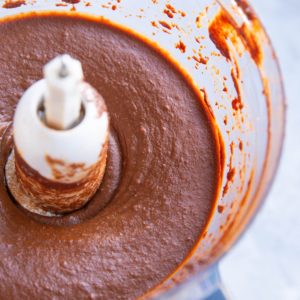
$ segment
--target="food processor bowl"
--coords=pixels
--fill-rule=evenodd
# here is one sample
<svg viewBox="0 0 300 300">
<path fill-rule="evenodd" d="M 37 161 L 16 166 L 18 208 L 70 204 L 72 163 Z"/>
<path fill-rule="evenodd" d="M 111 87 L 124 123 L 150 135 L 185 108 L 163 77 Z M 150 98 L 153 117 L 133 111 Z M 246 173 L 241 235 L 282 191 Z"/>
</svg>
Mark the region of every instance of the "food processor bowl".
<svg viewBox="0 0 300 300">
<path fill-rule="evenodd" d="M 88 14 L 99 20 L 105 20 L 127 29 L 135 34 L 145 37 L 180 65 L 182 69 L 192 80 L 194 84 L 201 92 L 203 102 L 215 121 L 220 133 L 219 139 L 224 173 L 220 174 L 222 183 L 217 201 L 205 230 L 196 246 L 179 268 L 157 287 L 153 288 L 143 299 L 225 299 L 217 269 L 217 264 L 220 259 L 233 245 L 246 229 L 264 200 L 274 178 L 281 152 L 285 121 L 285 107 L 283 86 L 277 59 L 269 39 L 252 9 L 245 0 L 191 0 L 187 1 L 175 0 L 168 1 L 156 0 L 113 0 L 65 1 L 29 0 L 27 1 L 1 1 L 0 18 L 8 18 L 20 13 L 51 11 L 65 11 L 71 14 Z"/>
</svg>

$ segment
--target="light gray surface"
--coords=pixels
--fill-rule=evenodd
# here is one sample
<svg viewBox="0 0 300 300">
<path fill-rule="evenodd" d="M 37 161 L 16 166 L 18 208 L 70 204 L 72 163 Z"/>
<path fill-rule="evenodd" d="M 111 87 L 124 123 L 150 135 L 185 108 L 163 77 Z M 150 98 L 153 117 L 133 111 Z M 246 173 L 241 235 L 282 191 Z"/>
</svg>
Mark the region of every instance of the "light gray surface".
<svg viewBox="0 0 300 300">
<path fill-rule="evenodd" d="M 253 224 L 243 238 L 221 263 L 221 272 L 224 282 L 232 296 L 233 300 L 300 300 L 300 171 L 300 0 L 249 0 L 260 17 L 270 36 L 280 61 L 284 79 L 288 105 L 287 128 L 284 151 L 278 175 L 266 203 Z"/>
</svg>

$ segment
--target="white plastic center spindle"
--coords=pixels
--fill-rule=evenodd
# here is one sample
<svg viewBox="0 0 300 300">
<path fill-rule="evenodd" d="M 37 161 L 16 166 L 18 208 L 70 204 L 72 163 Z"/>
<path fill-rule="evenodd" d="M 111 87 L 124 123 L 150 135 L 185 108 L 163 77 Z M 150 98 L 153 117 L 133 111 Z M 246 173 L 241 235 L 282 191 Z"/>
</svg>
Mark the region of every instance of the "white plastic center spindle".
<svg viewBox="0 0 300 300">
<path fill-rule="evenodd" d="M 44 66 L 44 79 L 37 81 L 24 93 L 17 106 L 13 123 L 14 148 L 6 166 L 6 177 L 9 188 L 15 199 L 25 208 L 36 213 L 47 215 L 66 213 L 80 208 L 91 198 L 98 188 L 102 180 L 106 164 L 109 123 L 108 115 L 104 99 L 94 88 L 84 81 L 81 63 L 67 55 L 63 55 L 55 58 Z"/>
<path fill-rule="evenodd" d="M 76 60 L 65 54 L 54 59 L 44 66 L 44 75 L 47 85 L 45 92 L 45 112 L 46 122 L 48 126 L 58 129 L 63 130 L 67 129 L 73 126 L 80 119 L 81 103 L 82 103 L 81 99 L 80 84 L 83 79 L 83 73 L 80 61 Z"/>
</svg>

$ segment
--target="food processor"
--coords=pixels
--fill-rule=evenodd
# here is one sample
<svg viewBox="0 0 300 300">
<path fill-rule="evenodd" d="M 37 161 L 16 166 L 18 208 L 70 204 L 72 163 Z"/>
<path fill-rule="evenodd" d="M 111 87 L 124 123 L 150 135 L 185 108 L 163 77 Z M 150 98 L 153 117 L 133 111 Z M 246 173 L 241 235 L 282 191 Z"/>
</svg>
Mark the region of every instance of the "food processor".
<svg viewBox="0 0 300 300">
<path fill-rule="evenodd" d="M 245 230 L 258 211 L 265 198 L 274 178 L 280 157 L 284 133 L 285 117 L 285 101 L 282 81 L 277 59 L 269 39 L 256 15 L 245 0 L 199 0 L 181 1 L 145 0 L 141 1 L 127 0 L 108 1 L 104 0 L 88 1 L 71 0 L 65 1 L 29 0 L 27 1 L 1 1 L 0 18 L 6 18 L 21 13 L 48 11 L 65 11 L 71 14 L 87 14 L 123 27 L 149 40 L 179 64 L 182 69 L 189 75 L 202 94 L 204 100 L 220 131 L 220 141 L 222 141 L 223 179 L 218 198 L 208 224 L 198 243 L 176 272 L 159 285 L 148 292 L 142 299 L 227 299 L 226 291 L 222 285 L 218 271 L 218 262 L 231 248 Z"/>
</svg>

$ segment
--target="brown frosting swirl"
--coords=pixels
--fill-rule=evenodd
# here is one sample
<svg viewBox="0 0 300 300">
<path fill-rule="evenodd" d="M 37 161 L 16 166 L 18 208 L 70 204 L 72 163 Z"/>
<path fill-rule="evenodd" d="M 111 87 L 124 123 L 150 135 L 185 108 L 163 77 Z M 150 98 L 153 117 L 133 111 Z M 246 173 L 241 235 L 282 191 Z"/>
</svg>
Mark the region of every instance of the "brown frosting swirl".
<svg viewBox="0 0 300 300">
<path fill-rule="evenodd" d="M 9 135 L 4 139 L 1 155 L 0 216 L 0 296 L 5 299 L 134 299 L 160 283 L 176 269 L 195 247 L 209 219 L 214 206 L 221 172 L 218 137 L 213 121 L 193 84 L 168 57 L 143 40 L 121 28 L 81 16 L 71 16 L 50 13 L 38 15 L 25 15 L 0 23 L 0 122 L 11 121 L 16 103 L 24 91 L 35 81 L 42 77 L 41 71 L 44 64 L 56 55 L 68 53 L 82 62 L 87 81 L 99 91 L 105 98 L 111 122 L 112 133 L 109 144 L 107 167 L 101 187 L 92 200 L 84 209 L 60 218 L 49 218 L 33 215 L 19 208 L 8 193 L 4 181 L 4 165 L 10 148 Z"/>
</svg>

